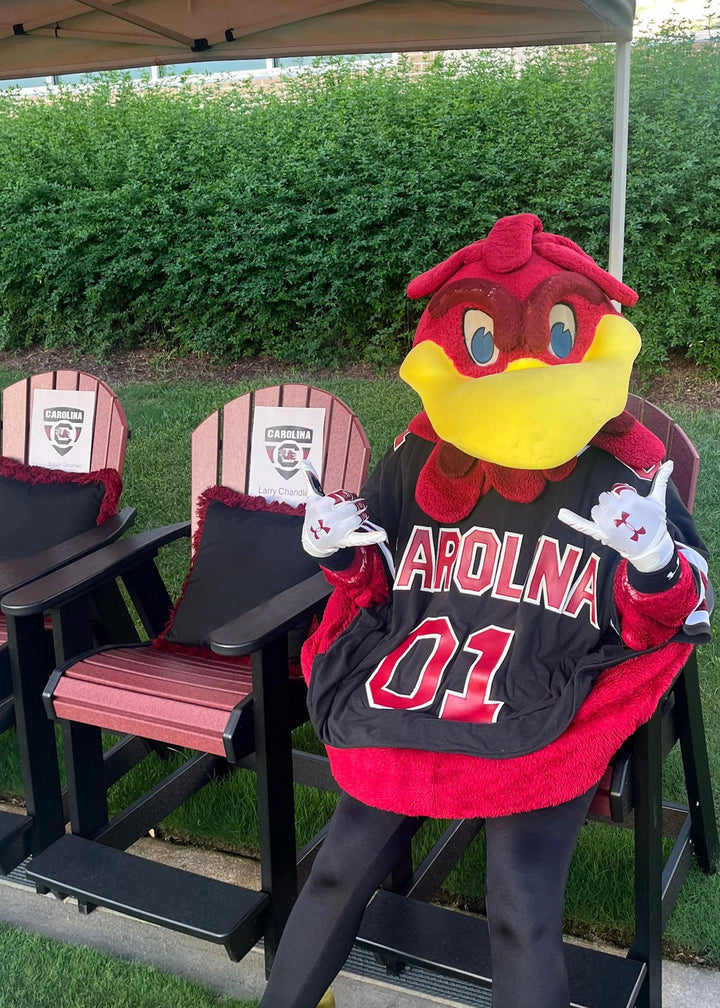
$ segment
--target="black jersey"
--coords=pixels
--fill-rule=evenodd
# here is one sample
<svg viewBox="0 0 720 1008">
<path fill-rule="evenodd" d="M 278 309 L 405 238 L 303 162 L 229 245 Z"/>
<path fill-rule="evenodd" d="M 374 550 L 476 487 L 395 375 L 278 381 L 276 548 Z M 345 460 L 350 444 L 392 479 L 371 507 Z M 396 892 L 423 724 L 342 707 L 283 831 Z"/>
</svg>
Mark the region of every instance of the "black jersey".
<svg viewBox="0 0 720 1008">
<path fill-rule="evenodd" d="M 309 692 L 310 715 L 322 741 L 335 748 L 389 747 L 504 758 L 535 752 L 561 735 L 588 696 L 599 673 L 633 655 L 620 639 L 613 588 L 620 557 L 617 552 L 571 529 L 556 518 L 561 506 L 588 516 L 600 493 L 623 481 L 647 494 L 650 474 L 639 474 L 600 448 L 590 446 L 580 456 L 573 472 L 559 483 L 548 482 L 540 497 L 531 503 L 510 502 L 492 490 L 481 497 L 470 514 L 455 525 L 443 525 L 428 517 L 415 502 L 415 486 L 433 445 L 409 434 L 395 451 L 387 453 L 363 490 L 374 522 L 385 527 L 396 570 L 389 602 L 361 610 L 328 650 L 314 659 Z M 695 549 L 704 550 L 693 524 L 671 484 L 667 495 L 670 534 Z"/>
</svg>

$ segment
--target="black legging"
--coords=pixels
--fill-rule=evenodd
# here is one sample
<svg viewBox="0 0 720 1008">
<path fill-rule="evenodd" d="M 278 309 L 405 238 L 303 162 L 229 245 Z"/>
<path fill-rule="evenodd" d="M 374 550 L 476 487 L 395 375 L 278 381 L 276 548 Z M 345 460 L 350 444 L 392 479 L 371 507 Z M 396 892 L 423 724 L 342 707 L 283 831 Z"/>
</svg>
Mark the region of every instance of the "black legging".
<svg viewBox="0 0 720 1008">
<path fill-rule="evenodd" d="M 563 805 L 511 816 L 487 819 L 485 825 L 487 841 L 487 905 L 493 981 L 493 1008 L 568 1008 L 570 998 L 562 938 L 563 911 L 566 881 L 579 832 L 595 791 L 594 789 Z"/>
<path fill-rule="evenodd" d="M 530 994 L 533 1008 L 569 1008 L 569 995 L 562 945 L 562 920 L 565 884 L 579 830 L 587 813 L 593 791 L 559 807 L 487 820 L 487 894 L 493 970 L 493 1008 L 527 1008 Z M 423 820 L 374 809 L 343 793 L 331 821 L 321 849 L 289 919 L 278 950 L 260 1008 L 315 1008 L 346 960 L 354 942 L 367 902 L 400 858 Z"/>
</svg>

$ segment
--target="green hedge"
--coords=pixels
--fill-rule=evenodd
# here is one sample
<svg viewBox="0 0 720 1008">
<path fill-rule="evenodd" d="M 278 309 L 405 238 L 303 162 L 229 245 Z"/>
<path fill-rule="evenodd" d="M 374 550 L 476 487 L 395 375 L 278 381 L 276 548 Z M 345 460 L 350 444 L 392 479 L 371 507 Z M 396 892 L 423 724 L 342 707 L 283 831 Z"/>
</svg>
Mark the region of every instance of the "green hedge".
<svg viewBox="0 0 720 1008">
<path fill-rule="evenodd" d="M 65 89 L 43 100 L 0 96 L 0 349 L 40 344 L 108 356 L 113 349 L 142 345 L 222 356 L 268 354 L 280 360 L 332 365 L 360 359 L 386 365 L 403 356 L 420 309 L 405 298 L 406 281 L 458 247 L 483 235 L 499 215 L 524 211 L 538 212 L 548 229 L 570 236 L 606 263 L 612 138 L 613 47 L 553 48 L 515 67 L 499 53 L 488 52 L 463 60 L 437 59 L 418 75 L 406 61 L 361 72 L 340 59 L 321 73 L 311 69 L 289 77 L 281 91 L 261 91 L 241 85 L 138 89 L 120 74 L 84 90 Z M 720 46 L 664 36 L 634 45 L 625 279 L 643 295 L 631 317 L 643 334 L 645 363 L 656 366 L 675 347 L 720 373 L 718 263 L 720 259 Z"/>
</svg>

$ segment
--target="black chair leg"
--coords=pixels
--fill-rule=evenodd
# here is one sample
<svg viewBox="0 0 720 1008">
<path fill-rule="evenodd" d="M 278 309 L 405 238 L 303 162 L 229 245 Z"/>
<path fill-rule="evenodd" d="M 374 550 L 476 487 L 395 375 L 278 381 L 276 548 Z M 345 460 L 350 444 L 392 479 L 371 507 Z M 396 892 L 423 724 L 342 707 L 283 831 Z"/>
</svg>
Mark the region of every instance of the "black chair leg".
<svg viewBox="0 0 720 1008">
<path fill-rule="evenodd" d="M 261 877 L 262 888 L 271 895 L 264 931 L 265 965 L 269 972 L 283 929 L 297 896 L 296 839 L 295 827 L 290 702 L 287 668 L 287 644 L 283 637 L 253 653 L 253 687 L 259 829 L 260 833 Z"/>
<path fill-rule="evenodd" d="M 38 615 L 8 619 L 8 635 L 18 743 L 27 813 L 33 820 L 31 847 L 33 853 L 37 853 L 64 834 L 64 816 L 54 724 L 48 719 L 43 702 L 43 690 L 54 665 L 52 638 L 44 629 L 43 615 Z"/>
<path fill-rule="evenodd" d="M 650 721 L 637 730 L 634 739 L 635 787 L 635 938 L 629 957 L 646 963 L 647 973 L 637 1001 L 638 1008 L 662 1008 L 662 935 L 663 931 L 662 888 L 663 861 L 662 838 L 662 730 L 660 711 L 656 711 Z"/>
<path fill-rule="evenodd" d="M 715 813 L 701 703 L 697 661 L 694 651 L 674 687 L 680 741 L 692 828 L 692 839 L 699 867 L 708 875 L 716 870 L 720 845 Z"/>
<path fill-rule="evenodd" d="M 65 721 L 63 725 L 63 732 L 68 785 L 68 796 L 70 823 L 73 834 L 89 839 L 108 822 L 108 816 L 102 735 L 101 729 L 91 725 Z"/>
</svg>

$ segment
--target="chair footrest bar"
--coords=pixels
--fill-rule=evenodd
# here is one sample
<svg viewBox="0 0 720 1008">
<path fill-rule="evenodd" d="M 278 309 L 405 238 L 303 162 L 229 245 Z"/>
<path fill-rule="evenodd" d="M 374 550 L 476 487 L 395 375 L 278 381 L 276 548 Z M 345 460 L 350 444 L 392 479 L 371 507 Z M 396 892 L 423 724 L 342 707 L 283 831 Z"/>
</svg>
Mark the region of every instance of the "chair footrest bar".
<svg viewBox="0 0 720 1008">
<path fill-rule="evenodd" d="M 4 811 L 0 811 L 0 874 L 7 875 L 30 855 L 30 848 L 31 834 L 34 824 L 34 820 L 23 812 L 16 813 Z"/>
<path fill-rule="evenodd" d="M 262 935 L 261 916 L 270 902 L 267 894 L 167 866 L 72 835 L 66 835 L 30 861 L 26 873 L 29 880 L 62 896 L 72 896 L 85 905 L 100 906 L 225 946 L 232 959 L 239 959 Z"/>
<path fill-rule="evenodd" d="M 488 928 L 485 920 L 381 890 L 370 903 L 364 916 L 357 943 L 361 947 L 372 951 L 388 963 L 405 963 L 430 969 L 455 978 L 488 987 L 492 985 Z M 570 981 L 572 1005 L 578 1008 L 631 1008 L 635 1005 L 646 970 L 646 965 L 623 956 L 565 943 L 565 951 Z"/>
</svg>

